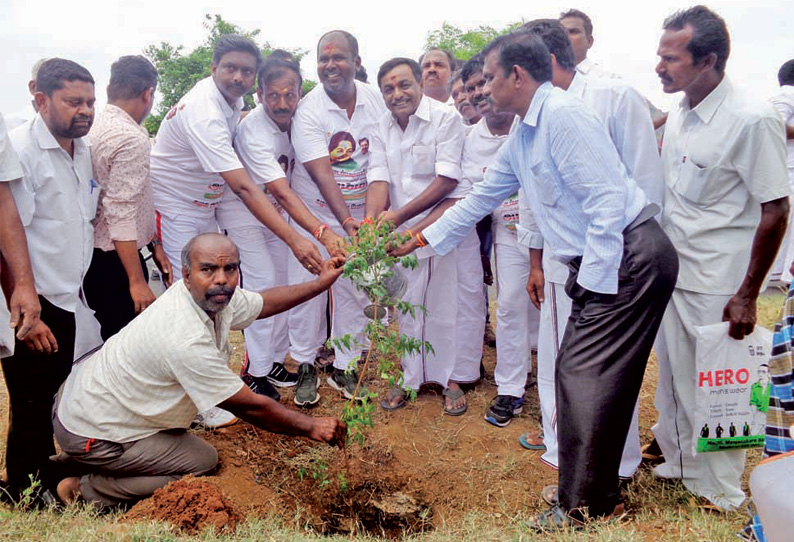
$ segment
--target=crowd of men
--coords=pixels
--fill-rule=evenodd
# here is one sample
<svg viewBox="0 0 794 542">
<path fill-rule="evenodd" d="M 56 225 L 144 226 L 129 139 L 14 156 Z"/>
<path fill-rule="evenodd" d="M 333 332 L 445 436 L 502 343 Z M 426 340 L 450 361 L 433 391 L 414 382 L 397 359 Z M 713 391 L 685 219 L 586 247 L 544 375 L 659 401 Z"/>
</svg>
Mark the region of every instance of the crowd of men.
<svg viewBox="0 0 794 542">
<path fill-rule="evenodd" d="M 520 445 L 545 452 L 541 460 L 559 471 L 559 483 L 542 491 L 551 507 L 530 522 L 538 530 L 582 525 L 589 518 L 620 514 L 622 485 L 632 479 L 643 457 L 656 459 L 655 475 L 679 480 L 706 504 L 730 511 L 742 504 L 743 451 L 693 454 L 695 393 L 694 326 L 729 320 L 731 337 L 741 339 L 755 328 L 756 302 L 786 233 L 794 158 L 794 60 L 780 70 L 781 93 L 772 104 L 745 96 L 725 74 L 731 43 L 724 20 L 700 5 L 664 20 L 656 70 L 665 92 L 684 96 L 663 115 L 633 88 L 586 57 L 593 42 L 593 23 L 581 10 L 526 23 L 463 63 L 441 48 L 385 62 L 368 85 L 355 36 L 341 29 L 325 33 L 317 44 L 318 87 L 303 97 L 301 68 L 291 54 L 278 50 L 263 58 L 256 44 L 243 36 L 223 35 L 215 47 L 209 77 L 198 82 L 164 117 L 153 144 L 141 125 L 154 104 L 158 73 L 142 56 L 124 56 L 112 65 L 106 107 L 95 117 L 93 75 L 74 61 L 54 57 L 36 64 L 30 86 L 35 114 L 17 115 L 10 133 L 0 121 L 0 243 L 2 275 L 14 338 L 1 328 L 2 366 L 10 401 L 4 493 L 17 500 L 36 476 L 46 496 L 68 503 L 80 498 L 104 507 L 132 504 L 175 478 L 212 471 L 219 460 L 213 447 L 185 430 L 197 421 L 208 427 L 226 426 L 239 418 L 269 430 L 342 445 L 346 427 L 338 419 L 313 417 L 282 405 L 277 387 L 295 387 L 293 403 L 304 408 L 317 404 L 320 373 L 346 398 L 360 400 L 369 393 L 358 381 L 356 361 L 369 347 L 365 333 L 367 296 L 341 274 L 348 242 L 365 219 L 390 223 L 410 238 L 393 255 L 417 254 L 418 266 L 408 271 L 404 300 L 428 310 L 396 315 L 401 332 L 433 345 L 401 359 L 404 378 L 379 401 L 387 412 L 405 407 L 408 392 L 433 383 L 443 388 L 443 412 L 460 416 L 469 409 L 464 389 L 482 379 L 483 340 L 489 341 L 487 283 L 497 282 L 495 398 L 483 416 L 492 425 L 504 428 L 522 410 L 535 350 L 543 430 L 522 435 Z M 640 446 L 636 401 L 652 346 L 659 362 L 654 442 Z M 102 349 L 73 362 L 80 307 L 90 307 L 101 327 Z M 229 370 L 229 331 L 244 329 L 246 357 L 241 379 Z M 150 251 L 168 290 L 156 299 L 141 251 Z M 351 336 L 353 348 L 322 352 L 328 336 Z M 254 86 L 258 105 L 246 112 L 244 97 Z M 284 366 L 288 355 L 297 365 L 297 373 Z"/>
</svg>

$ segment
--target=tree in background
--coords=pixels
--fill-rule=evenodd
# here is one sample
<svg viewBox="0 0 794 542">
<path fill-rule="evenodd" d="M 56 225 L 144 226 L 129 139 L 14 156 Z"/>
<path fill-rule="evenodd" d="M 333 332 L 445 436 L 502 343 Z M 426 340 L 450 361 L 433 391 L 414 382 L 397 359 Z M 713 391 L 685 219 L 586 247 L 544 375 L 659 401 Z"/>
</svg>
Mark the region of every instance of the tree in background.
<svg viewBox="0 0 794 542">
<path fill-rule="evenodd" d="M 264 56 L 274 49 L 267 41 L 259 43 L 260 29 L 248 31 L 223 19 L 219 14 L 213 15 L 206 14 L 203 26 L 208 30 L 208 36 L 202 44 L 185 55 L 183 45 L 175 46 L 168 42 L 162 42 L 158 45 L 150 45 L 144 49 L 144 53 L 156 67 L 159 73 L 158 86 L 159 99 L 156 111 L 143 122 L 150 135 L 155 135 L 165 114 L 199 81 L 209 76 L 213 50 L 215 45 L 222 35 L 232 33 L 247 37 L 259 44 Z M 287 49 L 299 60 L 308 52 L 303 49 Z M 305 94 L 317 84 L 313 81 L 304 80 L 303 90 Z M 244 98 L 248 107 L 253 107 L 253 90 Z"/>
<path fill-rule="evenodd" d="M 467 60 L 479 52 L 496 37 L 507 33 L 521 26 L 524 21 L 518 21 L 500 29 L 485 25 L 472 29 L 465 30 L 445 22 L 440 29 L 429 32 L 426 40 L 425 51 L 435 47 L 450 51 L 459 60 Z"/>
</svg>

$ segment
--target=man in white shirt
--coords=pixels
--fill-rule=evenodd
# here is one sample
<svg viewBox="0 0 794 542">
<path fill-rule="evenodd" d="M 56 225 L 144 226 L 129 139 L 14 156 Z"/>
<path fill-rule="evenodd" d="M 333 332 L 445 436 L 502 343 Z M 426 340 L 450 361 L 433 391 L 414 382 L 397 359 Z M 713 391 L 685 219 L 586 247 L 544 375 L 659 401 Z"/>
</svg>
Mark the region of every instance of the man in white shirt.
<svg viewBox="0 0 794 542">
<path fill-rule="evenodd" d="M 21 165 L 8 136 L 3 118 L 0 114 L 0 276 L 7 277 L 12 288 L 7 299 L 0 297 L 0 359 L 14 354 L 15 337 L 23 342 L 28 333 L 39 320 L 41 308 L 35 288 L 25 233 L 8 183 L 15 181 L 23 176 Z M 4 325 L 7 320 L 10 326 Z"/>
<path fill-rule="evenodd" d="M 29 106 L 15 113 L 7 115 L 5 119 L 7 129 L 10 131 L 32 120 L 37 115 L 37 106 L 34 98 L 32 99 Z M 28 91 L 33 98 L 36 92 L 36 80 L 39 67 L 48 59 L 42 58 L 35 63 L 31 70 L 31 78 L 28 84 Z"/>
<path fill-rule="evenodd" d="M 449 105 L 453 105 L 451 98 L 451 80 L 453 73 L 457 67 L 457 61 L 451 52 L 433 46 L 420 56 L 419 61 L 422 72 L 422 77 L 423 91 L 425 95 L 436 100 Z"/>
<path fill-rule="evenodd" d="M 653 128 L 645 100 L 637 91 L 619 79 L 607 79 L 582 75 L 576 68 L 574 50 L 564 27 L 555 19 L 542 19 L 525 23 L 523 29 L 536 35 L 542 39 L 552 55 L 552 83 L 587 104 L 604 125 L 627 173 L 644 193 L 648 201 L 661 207 L 663 195 L 662 169 Z M 536 450 L 541 442 L 547 448 L 541 459 L 556 468 L 558 464 L 558 451 L 556 433 L 555 362 L 571 309 L 572 302 L 565 292 L 564 286 L 568 276 L 568 269 L 546 245 L 542 250 L 530 249 L 531 270 L 527 287 L 534 302 L 541 306 L 541 327 L 538 348 L 538 387 L 542 412 L 543 427 L 542 436 L 535 433 L 523 435 L 520 441 L 525 447 Z M 633 477 L 641 461 L 638 414 L 636 408 L 618 472 L 622 479 L 629 479 Z M 522 213 L 530 212 L 527 206 L 521 208 Z"/>
<path fill-rule="evenodd" d="M 497 291 L 496 336 L 497 361 L 494 376 L 497 386 L 497 396 L 485 413 L 485 421 L 502 428 L 523 410 L 526 376 L 531 370 L 531 350 L 537 349 L 540 312 L 531 304 L 526 289 L 529 261 L 527 249 L 517 243 L 518 192 L 510 196 L 491 214 L 495 249 Z M 482 181 L 498 150 L 518 125 L 518 117 L 512 113 L 497 113 L 484 93 L 485 79 L 482 73 L 483 61 L 482 56 L 476 56 L 463 66 L 462 75 L 470 100 L 482 118 L 467 135 L 461 160 L 462 184 L 472 186 Z M 459 265 L 459 276 L 462 270 Z"/>
<path fill-rule="evenodd" d="M 383 63 L 378 74 L 378 83 L 389 112 L 383 115 L 372 143 L 372 158 L 368 174 L 367 217 L 392 222 L 399 231 L 408 233 L 425 219 L 436 205 L 447 197 L 453 197 L 460 177 L 460 162 L 465 133 L 458 114 L 453 108 L 423 95 L 421 83 L 422 72 L 417 62 L 406 58 L 396 58 Z M 426 307 L 427 313 L 416 311 L 415 317 L 408 314 L 398 315 L 400 331 L 408 336 L 428 341 L 435 352 L 422 348 L 420 352 L 404 356 L 401 361 L 404 375 L 403 386 L 392 389 L 380 404 L 385 410 L 394 410 L 405 405 L 406 389 L 418 390 L 423 383 L 436 383 L 444 388 L 444 412 L 454 415 L 463 414 L 467 407 L 462 389 L 451 380 L 457 354 L 456 331 L 458 295 L 457 288 L 457 265 L 455 252 L 440 257 L 428 248 L 417 252 L 418 266 L 407 272 L 408 287 L 403 301 Z M 482 333 L 476 337 L 478 343 Z"/>
<path fill-rule="evenodd" d="M 780 91 L 770 100 L 778 112 L 785 125 L 788 156 L 787 163 L 789 178 L 789 186 L 794 194 L 794 58 L 783 64 L 778 73 L 778 79 L 780 86 Z M 792 282 L 792 273 L 790 269 L 794 260 L 794 234 L 792 234 L 794 218 L 790 213 L 789 222 L 790 226 L 787 231 L 786 240 L 781 247 L 779 256 L 780 270 L 782 275 L 781 280 L 787 283 Z"/>
<path fill-rule="evenodd" d="M 75 312 L 82 301 L 82 283 L 89 266 L 93 249 L 93 227 L 91 222 L 96 213 L 99 189 L 93 178 L 87 135 L 93 121 L 95 96 L 93 78 L 85 68 L 69 60 L 54 58 L 43 63 L 37 75 L 35 100 L 40 113 L 32 121 L 19 127 L 9 135 L 22 165 L 22 177 L 8 183 L 25 230 L 36 289 L 41 305 L 41 319 L 23 341 L 17 342 L 13 356 L 2 359 L 3 371 L 9 391 L 10 419 L 6 452 L 8 483 L 16 498 L 30 483 L 29 476 L 39 477 L 44 489 L 51 488 L 57 476 L 48 458 L 54 451 L 50 411 L 54 394 L 70 372 L 73 360 L 75 336 Z"/>
<path fill-rule="evenodd" d="M 734 89 L 724 71 L 731 47 L 725 20 L 701 5 L 676 13 L 665 20 L 657 54 L 660 58 L 656 70 L 666 93 L 684 92 L 684 98 L 671 108 L 662 154 L 666 190 L 661 225 L 675 246 L 680 257 L 680 273 L 655 344 L 659 368 L 656 402 L 659 418 L 653 429 L 656 438 L 647 451 L 658 454 L 657 442 L 665 462 L 654 468 L 654 475 L 665 478 L 680 478 L 690 491 L 723 510 L 734 510 L 744 499 L 740 479 L 746 457 L 743 450 L 694 454 L 693 441 L 698 436 L 691 422 L 695 416 L 695 327 L 729 321 L 729 336 L 740 340 L 755 328 L 758 298 L 785 232 L 789 209 L 784 126 L 771 104 L 753 99 Z"/>
<path fill-rule="evenodd" d="M 346 433 L 345 423 L 333 418 L 311 418 L 284 407 L 272 399 L 252 392 L 227 366 L 231 350 L 228 338 L 230 330 L 243 330 L 255 320 L 275 315 L 326 290 L 341 274 L 344 258 L 325 260 L 319 278 L 305 284 L 276 288 L 258 293 L 238 288 L 240 256 L 234 243 L 219 233 L 208 233 L 188 241 L 182 252 L 182 278 L 96 353 L 78 364 L 58 394 L 52 416 L 57 440 L 64 454 L 89 474 L 61 479 L 57 488 L 60 499 L 68 503 L 80 497 L 99 507 L 127 506 L 151 495 L 156 489 L 189 474 L 203 474 L 213 469 L 219 460 L 214 448 L 197 436 L 186 432 L 197 412 L 218 405 L 254 425 L 270 431 L 299 436 L 343 447 Z"/>
<path fill-rule="evenodd" d="M 451 89 L 450 96 L 456 109 L 461 116 L 462 120 L 467 128 L 467 132 L 478 123 L 481 117 L 469 101 L 468 94 L 465 90 L 463 81 L 461 77 L 461 69 L 453 74 L 450 85 Z"/>
<path fill-rule="evenodd" d="M 617 75 L 607 71 L 599 64 L 587 58 L 587 52 L 592 47 L 594 42 L 592 21 L 588 15 L 577 9 L 571 9 L 559 15 L 559 21 L 567 31 L 574 53 L 576 64 L 576 71 L 584 75 L 588 75 L 592 77 L 613 78 L 618 78 Z"/>
<path fill-rule="evenodd" d="M 163 119 L 151 155 L 151 174 L 155 209 L 157 213 L 158 235 L 171 262 L 174 276 L 180 276 L 179 254 L 185 243 L 198 233 L 216 231 L 215 207 L 221 202 L 225 185 L 229 185 L 255 217 L 288 245 L 301 263 L 312 273 L 318 272 L 322 258 L 315 247 L 291 228 L 260 189 L 253 183 L 234 151 L 232 144 L 243 105 L 243 97 L 253 86 L 261 57 L 258 47 L 249 38 L 228 34 L 221 37 L 215 46 L 211 67 L 212 75 L 196 84 Z"/>
<path fill-rule="evenodd" d="M 356 81 L 354 75 L 361 62 L 356 38 L 346 31 L 334 30 L 320 37 L 317 50 L 317 73 L 321 84 L 302 99 L 293 119 L 292 134 L 296 162 L 291 181 L 293 189 L 315 217 L 321 221 L 322 232 L 329 228 L 338 236 L 354 235 L 363 216 L 367 187 L 367 172 L 371 153 L 370 144 L 379 119 L 385 110 L 382 97 L 373 86 Z M 351 336 L 353 347 L 349 349 L 337 348 L 332 371 L 326 382 L 348 398 L 353 397 L 358 379 L 354 364 L 368 344 L 364 331 L 367 321 L 362 309 L 369 303 L 366 295 L 359 291 L 351 281 L 343 278 L 336 282 L 330 292 L 332 312 L 331 337 Z M 325 328 L 322 324 L 324 304 L 320 298 L 295 308 L 290 317 L 298 326 L 291 335 L 300 341 L 293 345 L 292 355 L 304 368 L 305 375 L 299 387 L 306 385 L 305 396 L 312 397 L 312 386 L 316 386 L 316 377 L 312 366 L 318 347 L 325 341 Z M 290 269 L 290 280 L 298 282 L 305 280 L 305 275 L 300 269 Z M 358 401 L 368 393 L 362 386 L 355 397 Z"/>
<path fill-rule="evenodd" d="M 289 217 L 309 233 L 319 232 L 318 240 L 329 254 L 339 254 L 345 241 L 330 229 L 320 229 L 322 222 L 312 214 L 290 186 L 290 169 L 294 164 L 294 154 L 289 138 L 290 125 L 301 96 L 302 79 L 298 62 L 287 51 L 275 50 L 263 62 L 258 73 L 257 95 L 260 105 L 240 123 L 234 143 L 235 148 L 251 178 L 267 195 L 285 219 Z M 243 286 L 256 291 L 289 284 L 288 263 L 290 258 L 287 245 L 255 219 L 227 185 L 223 201 L 216 210 L 219 226 L 237 245 L 241 253 Z M 290 333 L 297 345 L 302 338 L 292 329 L 288 329 L 289 313 L 285 312 L 252 324 L 245 332 L 246 362 L 243 371 L 243 379 L 253 391 L 278 399 L 280 395 L 272 386 L 284 387 L 295 386 L 299 375 L 285 370 L 284 361 L 290 345 Z M 319 398 L 315 385 L 309 395 L 304 397 L 305 385 L 293 400 L 301 407 L 316 404 Z M 300 359 L 301 352 L 293 351 L 294 359 Z"/>
</svg>

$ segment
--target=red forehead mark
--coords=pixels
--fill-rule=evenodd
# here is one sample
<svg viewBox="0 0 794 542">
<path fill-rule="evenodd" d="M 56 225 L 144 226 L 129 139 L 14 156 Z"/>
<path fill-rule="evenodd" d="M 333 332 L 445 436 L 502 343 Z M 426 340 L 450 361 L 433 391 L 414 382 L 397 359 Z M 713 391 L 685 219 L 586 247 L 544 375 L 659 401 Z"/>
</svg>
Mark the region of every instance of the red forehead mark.
<svg viewBox="0 0 794 542">
<path fill-rule="evenodd" d="M 335 51 L 335 47 L 333 44 L 329 43 L 323 47 L 323 51 L 328 54 L 330 54 L 334 52 Z"/>
<path fill-rule="evenodd" d="M 392 74 L 389 78 L 392 83 L 396 83 L 397 79 L 396 75 Z"/>
</svg>

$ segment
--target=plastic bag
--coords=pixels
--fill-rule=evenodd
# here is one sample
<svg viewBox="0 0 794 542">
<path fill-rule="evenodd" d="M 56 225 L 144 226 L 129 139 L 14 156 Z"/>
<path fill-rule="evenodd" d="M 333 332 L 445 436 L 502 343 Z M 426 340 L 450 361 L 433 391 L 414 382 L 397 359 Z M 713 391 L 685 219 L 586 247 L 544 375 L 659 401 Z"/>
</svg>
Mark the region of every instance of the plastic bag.
<svg viewBox="0 0 794 542">
<path fill-rule="evenodd" d="M 763 447 L 765 436 L 765 424 L 771 386 L 768 365 L 773 335 L 771 331 L 759 326 L 742 340 L 732 339 L 728 334 L 728 321 L 717 324 L 696 327 L 696 380 L 695 385 L 696 405 L 694 430 L 698 433 L 693 452 L 697 453 Z"/>
</svg>

